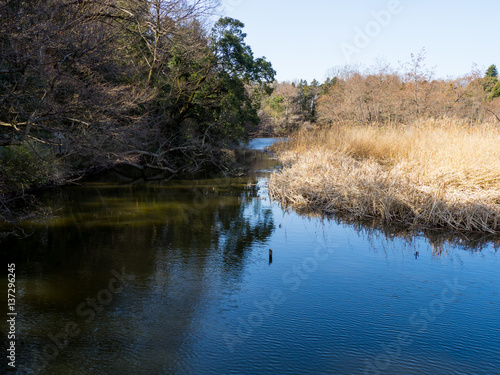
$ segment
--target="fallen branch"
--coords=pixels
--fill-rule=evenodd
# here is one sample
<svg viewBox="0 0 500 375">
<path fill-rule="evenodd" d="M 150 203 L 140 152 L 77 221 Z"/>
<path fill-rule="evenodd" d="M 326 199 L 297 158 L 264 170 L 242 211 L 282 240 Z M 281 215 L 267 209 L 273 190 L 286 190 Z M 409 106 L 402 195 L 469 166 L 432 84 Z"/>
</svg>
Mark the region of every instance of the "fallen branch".
<svg viewBox="0 0 500 375">
<path fill-rule="evenodd" d="M 488 108 L 485 108 L 487 112 L 491 113 L 500 123 L 500 117 L 493 111 Z"/>
</svg>

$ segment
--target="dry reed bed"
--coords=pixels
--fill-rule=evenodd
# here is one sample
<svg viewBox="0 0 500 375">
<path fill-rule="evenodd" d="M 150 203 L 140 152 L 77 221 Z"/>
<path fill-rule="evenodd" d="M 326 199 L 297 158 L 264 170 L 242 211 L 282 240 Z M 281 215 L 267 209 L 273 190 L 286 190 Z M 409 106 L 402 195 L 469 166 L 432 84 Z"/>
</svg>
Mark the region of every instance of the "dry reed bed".
<svg viewBox="0 0 500 375">
<path fill-rule="evenodd" d="M 379 218 L 383 223 L 398 223 L 414 227 L 437 228 L 448 228 L 461 231 L 472 231 L 500 233 L 500 128 L 490 124 L 471 125 L 457 120 L 443 119 L 418 122 L 408 126 L 355 126 L 339 125 L 330 129 L 299 133 L 289 142 L 276 145 L 274 149 L 283 164 L 283 168 L 271 176 L 269 186 L 270 196 L 284 205 L 329 214 L 339 213 L 347 214 L 355 219 Z"/>
</svg>

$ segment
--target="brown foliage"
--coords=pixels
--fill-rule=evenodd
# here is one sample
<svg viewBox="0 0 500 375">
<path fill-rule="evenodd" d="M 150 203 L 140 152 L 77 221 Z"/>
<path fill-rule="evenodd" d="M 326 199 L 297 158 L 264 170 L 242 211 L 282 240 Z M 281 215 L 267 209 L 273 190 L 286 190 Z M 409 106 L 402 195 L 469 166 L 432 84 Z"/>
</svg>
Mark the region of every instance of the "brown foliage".
<svg viewBox="0 0 500 375">
<path fill-rule="evenodd" d="M 339 214 L 357 220 L 374 219 L 384 224 L 394 223 L 416 228 L 444 228 L 460 231 L 500 233 L 500 164 L 498 143 L 500 132 L 498 127 L 491 124 L 477 124 L 473 127 L 465 120 L 442 119 L 420 121 L 407 126 L 353 125 L 339 125 L 330 129 L 299 133 L 296 138 L 275 148 L 281 161 L 285 163 L 285 167 L 271 176 L 269 187 L 271 196 L 285 205 L 327 214 Z"/>
<path fill-rule="evenodd" d="M 483 87 L 483 80 L 477 71 L 455 79 L 434 79 L 432 73 L 423 66 L 422 56 L 418 56 L 400 72 L 385 67 L 375 71 L 360 72 L 357 68 L 348 68 L 334 73 L 337 77 L 337 83 L 324 95 L 318 100 L 318 119 L 325 124 L 346 123 L 366 124 L 370 123 L 397 124 L 406 124 L 423 118 L 455 117 L 475 122 L 491 118 L 498 110 L 486 100 L 486 94 Z"/>
</svg>

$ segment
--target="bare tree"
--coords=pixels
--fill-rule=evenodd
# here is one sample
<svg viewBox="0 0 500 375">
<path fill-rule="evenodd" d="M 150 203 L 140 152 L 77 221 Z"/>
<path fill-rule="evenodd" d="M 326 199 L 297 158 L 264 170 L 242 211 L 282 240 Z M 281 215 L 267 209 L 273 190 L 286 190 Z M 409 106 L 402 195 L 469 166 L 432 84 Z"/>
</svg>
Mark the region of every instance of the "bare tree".
<svg viewBox="0 0 500 375">
<path fill-rule="evenodd" d="M 321 97 L 318 104 L 318 112 L 320 121 L 324 123 L 345 122 L 362 124 L 367 123 L 383 123 L 408 124 L 419 118 L 438 118 L 443 116 L 464 118 L 474 122 L 496 117 L 499 110 L 493 107 L 498 103 L 487 103 L 483 80 L 478 72 L 474 72 L 455 79 L 439 80 L 433 78 L 433 71 L 425 68 L 424 59 L 424 54 L 412 55 L 412 62 L 402 65 L 402 73 L 383 66 L 377 72 L 375 68 L 362 73 L 357 67 L 335 71 L 337 78 L 337 83 L 330 88 L 327 94 Z"/>
</svg>

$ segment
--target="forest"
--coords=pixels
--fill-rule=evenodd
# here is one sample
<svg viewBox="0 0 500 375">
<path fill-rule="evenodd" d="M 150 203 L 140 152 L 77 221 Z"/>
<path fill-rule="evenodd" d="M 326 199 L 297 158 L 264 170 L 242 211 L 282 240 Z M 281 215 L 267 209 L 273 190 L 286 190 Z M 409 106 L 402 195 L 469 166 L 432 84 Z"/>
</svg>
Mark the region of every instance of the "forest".
<svg viewBox="0 0 500 375">
<path fill-rule="evenodd" d="M 272 65 L 264 58 L 255 58 L 242 30 L 244 25 L 238 20 L 225 17 L 213 22 L 219 8 L 216 2 L 209 0 L 177 0 L 73 1 L 67 0 L 29 1 L 0 1 L 0 199 L 2 219 L 14 220 L 20 214 L 12 210 L 21 199 L 27 201 L 27 192 L 35 188 L 61 185 L 90 172 L 127 164 L 142 171 L 146 168 L 176 174 L 198 171 L 208 167 L 226 170 L 232 161 L 228 147 L 238 145 L 258 123 L 258 97 L 268 91 L 275 75 Z"/>
</svg>

